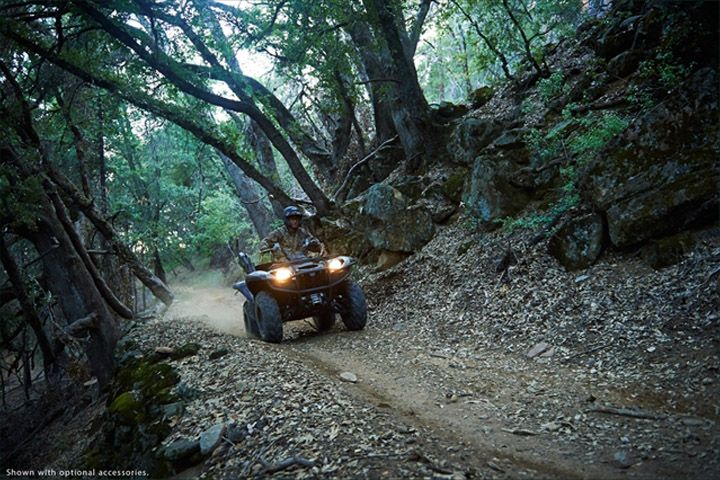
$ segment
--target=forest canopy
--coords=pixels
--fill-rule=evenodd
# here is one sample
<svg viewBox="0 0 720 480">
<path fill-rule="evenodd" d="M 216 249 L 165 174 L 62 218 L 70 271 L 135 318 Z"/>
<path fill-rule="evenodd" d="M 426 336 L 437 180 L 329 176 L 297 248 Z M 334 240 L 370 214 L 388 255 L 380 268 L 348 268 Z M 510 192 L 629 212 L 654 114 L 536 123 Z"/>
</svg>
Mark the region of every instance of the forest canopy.
<svg viewBox="0 0 720 480">
<path fill-rule="evenodd" d="M 604 2 L 572 0 L 531 2 L 526 0 L 306 1 L 297 0 L 239 1 L 191 0 L 187 1 L 115 0 L 11 1 L 0 2 L 1 149 L 0 174 L 0 244 L 5 272 L 3 315 L 13 320 L 3 325 L 2 344 L 13 345 L 24 324 L 29 325 L 47 370 L 64 354 L 65 346 L 45 330 L 54 321 L 66 332 L 92 330 L 85 351 L 100 382 L 106 381 L 112 364 L 111 351 L 119 333 L 117 318 L 131 318 L 138 310 L 135 279 L 167 305 L 174 298 L 166 283 L 166 272 L 181 265 L 191 270 L 199 259 L 250 249 L 276 225 L 282 207 L 295 202 L 317 217 L 342 216 L 340 206 L 359 186 L 354 183 L 370 154 L 385 149 L 383 170 L 402 163 L 409 173 L 421 168 L 444 151 L 442 134 L 433 118 L 445 102 L 470 103 L 479 90 L 504 82 L 533 82 L 552 75 L 545 58 L 586 15 L 601 12 Z"/>
</svg>

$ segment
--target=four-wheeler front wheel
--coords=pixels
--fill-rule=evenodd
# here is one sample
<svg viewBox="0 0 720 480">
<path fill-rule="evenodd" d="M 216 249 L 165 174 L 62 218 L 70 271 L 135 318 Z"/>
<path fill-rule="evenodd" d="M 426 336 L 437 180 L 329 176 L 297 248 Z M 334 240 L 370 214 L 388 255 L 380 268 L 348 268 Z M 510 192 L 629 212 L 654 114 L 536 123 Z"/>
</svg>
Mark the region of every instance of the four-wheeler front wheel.
<svg viewBox="0 0 720 480">
<path fill-rule="evenodd" d="M 367 307 L 364 293 L 360 287 L 353 282 L 348 281 L 345 286 L 343 291 L 344 303 L 341 315 L 342 320 L 348 330 L 361 330 L 365 327 L 367 319 Z"/>
<path fill-rule="evenodd" d="M 317 330 L 321 332 L 329 330 L 333 327 L 336 319 L 335 312 L 331 310 L 322 313 L 313 317 Z"/>
<path fill-rule="evenodd" d="M 243 313 L 245 330 L 247 335 L 252 338 L 257 338 L 260 336 L 256 319 L 254 305 L 248 300 L 243 303 Z"/>
<path fill-rule="evenodd" d="M 283 335 L 283 328 L 281 314 L 277 301 L 265 291 L 258 293 L 255 297 L 255 311 L 256 321 L 259 332 L 260 338 L 264 341 L 273 343 L 277 343 L 281 342 Z"/>
</svg>

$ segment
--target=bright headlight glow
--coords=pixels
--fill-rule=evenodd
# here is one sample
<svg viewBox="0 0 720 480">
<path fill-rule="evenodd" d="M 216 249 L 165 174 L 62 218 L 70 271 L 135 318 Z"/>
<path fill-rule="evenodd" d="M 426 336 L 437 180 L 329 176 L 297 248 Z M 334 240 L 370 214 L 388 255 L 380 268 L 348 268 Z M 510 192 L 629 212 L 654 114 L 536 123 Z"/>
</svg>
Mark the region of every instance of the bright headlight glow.
<svg viewBox="0 0 720 480">
<path fill-rule="evenodd" d="M 292 277 L 292 271 L 288 268 L 282 267 L 273 271 L 273 276 L 274 280 L 281 282 L 282 282 L 286 281 Z"/>
<path fill-rule="evenodd" d="M 334 258 L 330 260 L 329 260 L 327 264 L 327 267 L 330 271 L 334 271 L 338 270 L 343 267 L 343 261 L 338 258 Z"/>
</svg>

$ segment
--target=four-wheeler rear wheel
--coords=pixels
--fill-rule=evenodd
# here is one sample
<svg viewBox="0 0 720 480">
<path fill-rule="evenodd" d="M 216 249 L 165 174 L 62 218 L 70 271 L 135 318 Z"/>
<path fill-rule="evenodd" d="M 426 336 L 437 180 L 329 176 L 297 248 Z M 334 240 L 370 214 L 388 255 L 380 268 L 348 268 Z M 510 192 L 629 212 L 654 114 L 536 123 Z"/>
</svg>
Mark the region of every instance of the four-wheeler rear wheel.
<svg viewBox="0 0 720 480">
<path fill-rule="evenodd" d="M 325 331 L 330 330 L 333 326 L 335 322 L 336 316 L 334 311 L 330 310 L 322 313 L 313 317 L 315 325 L 318 331 Z"/>
<path fill-rule="evenodd" d="M 344 287 L 343 291 L 344 303 L 341 315 L 342 320 L 348 330 L 361 330 L 365 327 L 367 319 L 367 307 L 365 297 L 361 288 L 352 281 L 348 281 Z"/>
<path fill-rule="evenodd" d="M 283 328 L 281 314 L 277 301 L 266 292 L 262 291 L 255 296 L 255 315 L 260 337 L 264 341 L 274 343 L 281 342 L 283 335 Z"/>
<path fill-rule="evenodd" d="M 243 303 L 243 313 L 245 330 L 247 335 L 252 338 L 257 338 L 260 336 L 259 332 L 253 304 L 251 301 L 248 300 Z"/>
</svg>

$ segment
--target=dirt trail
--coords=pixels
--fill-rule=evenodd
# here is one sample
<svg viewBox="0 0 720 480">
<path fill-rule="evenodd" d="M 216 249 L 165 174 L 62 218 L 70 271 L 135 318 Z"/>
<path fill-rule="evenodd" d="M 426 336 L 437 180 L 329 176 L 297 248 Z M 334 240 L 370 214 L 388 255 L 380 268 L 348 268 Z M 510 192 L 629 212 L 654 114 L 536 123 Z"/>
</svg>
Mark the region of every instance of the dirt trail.
<svg viewBox="0 0 720 480">
<path fill-rule="evenodd" d="M 375 409 L 446 440 L 448 445 L 462 445 L 472 460 L 503 474 L 548 478 L 649 478 L 687 475 L 679 459 L 654 455 L 626 458 L 623 442 L 630 438 L 639 438 L 650 429 L 672 436 L 675 423 L 663 423 L 583 413 L 591 406 L 586 399 L 600 387 L 576 379 L 574 372 L 558 366 L 530 364 L 526 360 L 496 352 L 478 351 L 471 355 L 456 355 L 448 345 L 417 345 L 399 349 L 397 345 L 412 345 L 412 331 L 384 330 L 373 324 L 371 311 L 368 327 L 363 332 L 347 332 L 339 320 L 331 331 L 319 334 L 308 321 L 285 323 L 284 342 L 278 347 L 247 339 L 259 348 L 271 348 L 287 362 L 304 367 L 335 381 L 343 371 L 351 371 L 360 378 L 357 384 L 342 384 L 351 396 Z M 175 285 L 178 299 L 168 313 L 168 318 L 194 317 L 220 333 L 245 337 L 242 321 L 242 298 L 229 287 L 218 286 L 214 277 L 193 286 Z M 536 424 L 519 424 L 517 413 L 529 409 L 540 411 Z M 621 403 L 627 394 L 606 387 L 603 392 L 606 401 Z M 602 434 L 611 436 L 610 444 L 596 441 Z M 671 446 L 672 438 L 667 445 L 652 446 L 662 452 Z M 591 428 L 581 431 L 580 424 L 586 421 Z"/>
<path fill-rule="evenodd" d="M 176 298 L 166 314 L 168 319 L 187 317 L 197 318 L 201 320 L 211 328 L 219 332 L 237 336 L 245 336 L 242 318 L 242 305 L 244 297 L 239 294 L 234 294 L 235 290 L 230 287 L 222 286 L 222 278 L 218 272 L 206 272 L 191 284 L 187 283 L 173 284 L 173 288 Z"/>
</svg>

